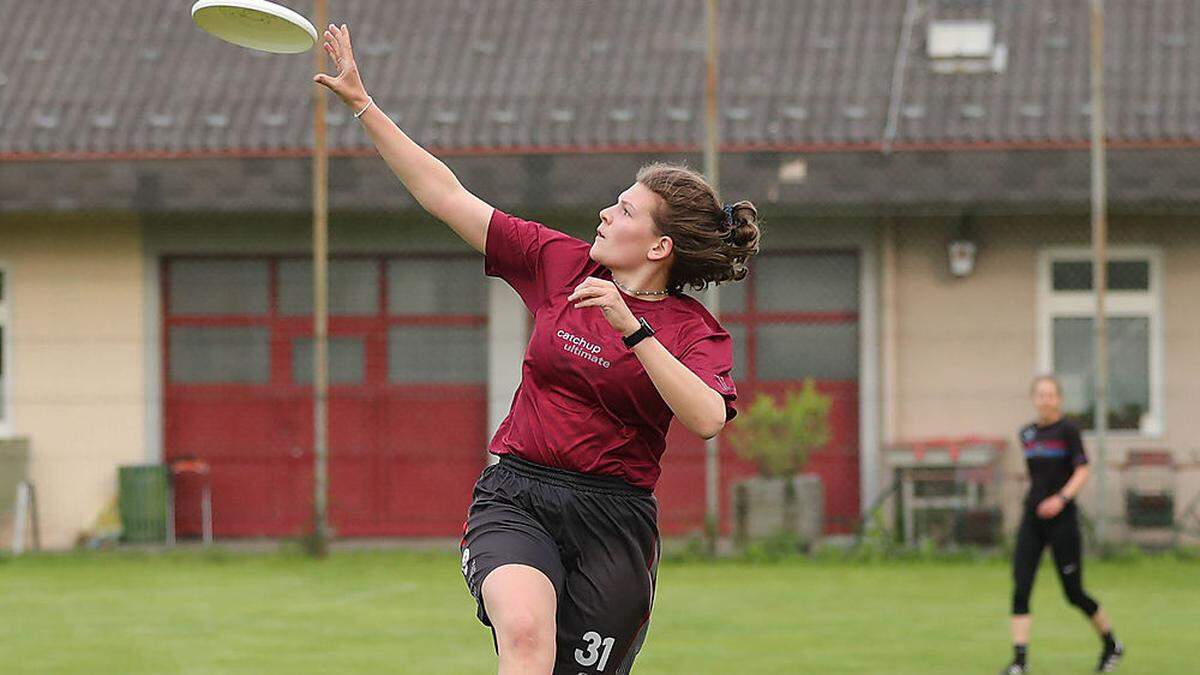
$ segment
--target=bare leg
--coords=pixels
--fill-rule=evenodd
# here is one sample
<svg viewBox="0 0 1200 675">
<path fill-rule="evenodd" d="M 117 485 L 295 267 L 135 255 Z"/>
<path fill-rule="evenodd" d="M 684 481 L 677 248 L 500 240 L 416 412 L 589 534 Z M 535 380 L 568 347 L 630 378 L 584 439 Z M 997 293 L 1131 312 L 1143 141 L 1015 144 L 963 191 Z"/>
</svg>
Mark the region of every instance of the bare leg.
<svg viewBox="0 0 1200 675">
<path fill-rule="evenodd" d="M 491 572 L 484 581 L 482 591 L 485 608 L 495 630 L 499 657 L 499 675 L 549 675 L 553 671 L 556 646 L 556 618 L 557 600 L 555 590 L 549 578 L 539 570 L 525 565 L 509 564 L 500 567 Z"/>
<path fill-rule="evenodd" d="M 1092 616 L 1090 620 L 1098 634 L 1102 636 L 1111 631 L 1111 624 L 1103 607 L 1100 607 Z"/>
<path fill-rule="evenodd" d="M 1027 645 L 1029 642 L 1032 620 L 1032 616 L 1028 614 L 1012 616 L 1011 623 L 1012 641 L 1014 645 Z"/>
</svg>

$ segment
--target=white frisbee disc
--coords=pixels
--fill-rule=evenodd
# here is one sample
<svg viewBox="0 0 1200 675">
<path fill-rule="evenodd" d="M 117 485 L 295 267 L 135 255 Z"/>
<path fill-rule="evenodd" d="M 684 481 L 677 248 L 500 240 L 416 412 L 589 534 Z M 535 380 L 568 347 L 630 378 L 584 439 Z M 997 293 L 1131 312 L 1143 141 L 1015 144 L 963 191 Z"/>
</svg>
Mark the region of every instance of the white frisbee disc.
<svg viewBox="0 0 1200 675">
<path fill-rule="evenodd" d="M 192 19 L 201 29 L 227 42 L 257 50 L 275 53 L 299 53 L 307 51 L 315 45 L 319 36 L 311 22 L 297 12 L 267 0 L 199 0 L 191 7 Z"/>
</svg>

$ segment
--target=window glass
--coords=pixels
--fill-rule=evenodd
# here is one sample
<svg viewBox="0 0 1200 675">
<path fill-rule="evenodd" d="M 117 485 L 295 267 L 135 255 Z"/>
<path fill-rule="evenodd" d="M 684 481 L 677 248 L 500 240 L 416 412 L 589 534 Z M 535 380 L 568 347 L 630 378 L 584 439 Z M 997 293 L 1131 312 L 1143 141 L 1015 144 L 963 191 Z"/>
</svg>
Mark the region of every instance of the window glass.
<svg viewBox="0 0 1200 675">
<path fill-rule="evenodd" d="M 379 310 L 379 263 L 373 260 L 330 260 L 328 271 L 328 291 L 329 313 L 336 316 L 357 315 L 377 315 Z M 308 316 L 313 312 L 313 272 L 311 260 L 283 260 L 278 265 L 279 284 L 278 293 L 280 314 L 286 316 Z"/>
<path fill-rule="evenodd" d="M 764 324 L 757 327 L 757 375 L 760 380 L 797 380 L 809 377 L 817 379 L 852 380 L 858 378 L 858 325 L 854 323 L 838 323 L 828 324 L 811 323 L 807 324 Z"/>
<path fill-rule="evenodd" d="M 1111 429 L 1140 429 L 1143 415 L 1150 410 L 1150 362 L 1149 319 L 1145 317 L 1109 317 L 1108 322 L 1109 402 L 1108 421 Z M 1064 410 L 1087 428 L 1094 428 L 1095 395 L 1094 382 L 1094 352 L 1093 318 L 1055 317 L 1053 321 L 1053 347 L 1054 369 L 1063 384 Z"/>
<path fill-rule="evenodd" d="M 482 382 L 486 380 L 487 336 L 486 327 L 400 326 L 390 328 L 388 338 L 389 380 L 397 384 L 421 382 L 465 383 Z"/>
<path fill-rule="evenodd" d="M 1110 261 L 1107 266 L 1108 270 L 1107 282 L 1110 291 L 1149 291 L 1149 262 L 1145 260 L 1126 260 L 1124 261 Z M 1093 267 L 1090 261 L 1071 261 L 1061 260 L 1052 262 L 1052 282 L 1054 291 L 1089 291 L 1093 289 Z"/>
<path fill-rule="evenodd" d="M 198 260 L 175 260 L 169 264 L 169 312 L 175 315 L 265 315 L 268 309 L 268 263 L 263 260 L 235 260 L 202 259 Z"/>
<path fill-rule="evenodd" d="M 262 326 L 175 326 L 170 329 L 170 355 L 169 378 L 172 383 L 266 383 L 269 379 L 269 330 Z"/>
<path fill-rule="evenodd" d="M 365 352 L 363 339 L 358 337 L 331 337 L 328 342 L 329 380 L 330 384 L 360 384 L 364 382 L 364 366 Z M 314 338 L 297 338 L 292 341 L 292 371 L 294 383 L 308 385 L 313 384 L 314 363 Z"/>
<path fill-rule="evenodd" d="M 454 258 L 426 259 L 405 259 L 388 261 L 388 310 L 391 315 L 436 314 L 482 314 L 486 312 L 486 279 L 482 274 L 482 265 L 479 260 Z"/>
<path fill-rule="evenodd" d="M 823 252 L 785 255 L 764 255 L 755 264 L 757 309 L 761 312 L 853 312 L 858 309 L 858 260 L 856 254 Z"/>
</svg>

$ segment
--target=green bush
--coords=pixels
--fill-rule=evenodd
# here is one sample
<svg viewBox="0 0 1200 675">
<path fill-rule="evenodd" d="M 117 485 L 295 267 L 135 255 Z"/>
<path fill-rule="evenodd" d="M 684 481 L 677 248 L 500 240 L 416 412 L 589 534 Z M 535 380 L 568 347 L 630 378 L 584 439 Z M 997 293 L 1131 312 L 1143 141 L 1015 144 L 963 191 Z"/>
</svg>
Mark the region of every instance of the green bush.
<svg viewBox="0 0 1200 675">
<path fill-rule="evenodd" d="M 768 478 L 792 476 L 802 471 L 812 451 L 825 445 L 830 439 L 828 420 L 832 399 L 820 394 L 811 378 L 807 378 L 801 390 L 787 392 L 783 404 L 777 404 L 774 398 L 767 394 L 759 394 L 750 407 L 734 421 L 730 442 L 738 456 L 755 463 L 761 475 Z"/>
</svg>

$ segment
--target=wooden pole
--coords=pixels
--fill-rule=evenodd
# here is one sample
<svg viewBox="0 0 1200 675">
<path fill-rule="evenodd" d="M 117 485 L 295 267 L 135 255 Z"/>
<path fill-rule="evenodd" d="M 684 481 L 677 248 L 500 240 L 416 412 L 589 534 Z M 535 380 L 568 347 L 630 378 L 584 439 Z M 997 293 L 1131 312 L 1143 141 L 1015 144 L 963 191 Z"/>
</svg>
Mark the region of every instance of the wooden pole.
<svg viewBox="0 0 1200 675">
<path fill-rule="evenodd" d="M 704 146 L 704 171 L 712 187 L 719 192 L 719 136 L 718 111 L 718 44 L 717 40 L 718 0 L 707 0 L 706 7 L 707 46 L 706 51 L 705 133 Z M 719 534 L 719 447 L 717 437 L 705 441 L 705 483 L 706 505 L 705 530 L 708 553 L 715 556 Z M 719 316 L 719 294 L 717 286 L 713 285 L 707 289 L 705 302 L 714 317 Z"/>
<path fill-rule="evenodd" d="M 1091 215 L 1093 254 L 1093 281 L 1096 297 L 1094 325 L 1095 361 L 1095 429 L 1097 464 L 1096 535 L 1101 542 L 1105 541 L 1107 514 L 1107 470 L 1108 388 L 1109 380 L 1107 323 L 1106 319 L 1107 265 L 1107 218 L 1105 146 L 1104 65 L 1104 0 L 1091 0 L 1091 61 Z"/>
<path fill-rule="evenodd" d="M 328 481 L 328 439 L 327 410 L 328 384 L 327 287 L 328 223 L 328 166 L 325 89 L 319 85 L 314 85 L 314 137 L 312 182 L 313 204 L 313 286 L 314 309 L 313 319 L 314 397 L 314 436 L 313 555 L 323 557 L 328 554 L 329 530 L 327 507 Z M 323 31 L 328 24 L 326 0 L 315 0 L 314 15 L 318 29 Z M 317 73 L 325 69 L 324 51 L 319 45 L 314 48 L 314 66 Z"/>
</svg>

